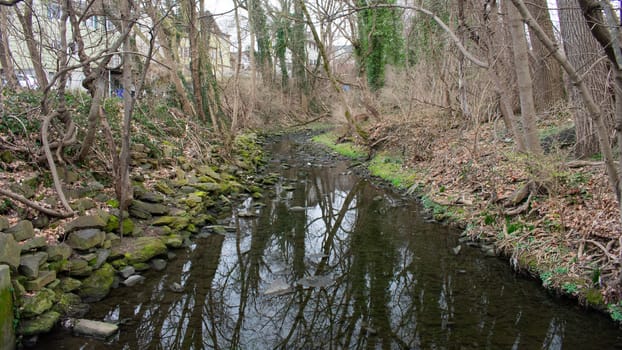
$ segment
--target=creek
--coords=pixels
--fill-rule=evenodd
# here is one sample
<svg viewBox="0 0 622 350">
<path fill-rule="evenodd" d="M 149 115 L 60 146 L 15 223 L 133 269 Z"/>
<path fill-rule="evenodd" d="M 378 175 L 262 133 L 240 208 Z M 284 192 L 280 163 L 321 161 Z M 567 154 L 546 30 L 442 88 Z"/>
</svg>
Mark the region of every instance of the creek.
<svg viewBox="0 0 622 350">
<path fill-rule="evenodd" d="M 505 260 L 486 256 L 479 249 L 463 245 L 457 255 L 454 248 L 459 245 L 459 231 L 427 220 L 418 202 L 377 186 L 351 173 L 347 163 L 320 153 L 293 138 L 285 137 L 269 146 L 273 157 L 267 171 L 279 173 L 279 181 L 258 200 L 248 199 L 226 221 L 228 231 L 218 234 L 206 231 L 169 263 L 165 271 L 145 273 L 146 281 L 139 286 L 114 289 L 107 298 L 93 305 L 86 318 L 120 323 L 120 331 L 115 338 L 105 341 L 74 336 L 60 328 L 40 338 L 36 349 L 433 349 L 622 349 L 622 331 L 603 314 L 587 311 L 571 301 L 552 296 L 535 281 L 515 274 Z M 174 282 L 184 287 L 182 292 L 170 290 Z"/>
</svg>

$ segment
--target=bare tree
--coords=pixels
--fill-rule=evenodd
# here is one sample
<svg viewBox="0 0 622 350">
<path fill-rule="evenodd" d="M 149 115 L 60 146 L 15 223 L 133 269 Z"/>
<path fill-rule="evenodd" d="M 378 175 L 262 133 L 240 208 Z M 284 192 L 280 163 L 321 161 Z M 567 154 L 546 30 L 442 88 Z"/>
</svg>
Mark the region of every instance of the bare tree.
<svg viewBox="0 0 622 350">
<path fill-rule="evenodd" d="M 514 63 L 517 78 L 521 108 L 521 117 L 524 131 L 525 143 L 528 152 L 535 154 L 541 154 L 542 152 L 537 131 L 535 103 L 533 97 L 533 88 L 531 75 L 529 67 L 529 60 L 525 29 L 521 17 L 516 8 L 512 5 L 508 3 L 507 10 L 509 14 L 512 38 Z"/>
<path fill-rule="evenodd" d="M 564 44 L 564 51 L 569 62 L 577 71 L 586 85 L 594 99 L 604 112 L 603 119 L 607 130 L 614 124 L 612 110 L 612 96 L 609 89 L 608 68 L 602 48 L 593 36 L 580 8 L 578 0 L 558 0 L 561 32 Z M 573 115 L 576 129 L 577 143 L 575 153 L 580 157 L 590 156 L 599 152 L 599 143 L 593 118 L 590 118 L 590 112 L 581 98 L 581 93 L 575 86 L 571 86 L 569 90 L 570 102 L 576 105 Z"/>
<path fill-rule="evenodd" d="M 530 40 L 530 44 L 532 49 L 532 58 L 531 62 L 533 74 L 534 86 L 534 98 L 537 111 L 541 111 L 552 106 L 563 99 L 564 95 L 564 89 L 562 77 L 562 71 L 559 64 L 549 53 L 539 40 Z M 530 11 L 540 26 L 550 38 L 555 38 L 549 9 L 546 0 L 532 0 L 527 4 Z M 530 28 L 530 38 L 535 38 L 536 36 Z"/>
</svg>

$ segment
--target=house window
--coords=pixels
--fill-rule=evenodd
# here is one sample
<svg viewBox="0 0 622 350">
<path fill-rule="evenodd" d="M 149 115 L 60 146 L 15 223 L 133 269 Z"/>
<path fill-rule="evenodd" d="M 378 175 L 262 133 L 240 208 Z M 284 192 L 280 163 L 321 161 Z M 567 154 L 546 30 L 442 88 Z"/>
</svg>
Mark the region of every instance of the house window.
<svg viewBox="0 0 622 350">
<path fill-rule="evenodd" d="M 96 16 L 91 16 L 86 20 L 86 24 L 87 28 L 96 29 L 97 29 L 98 25 L 98 17 Z"/>
<path fill-rule="evenodd" d="M 114 23 L 111 20 L 107 19 L 105 21 L 105 28 L 107 31 L 111 31 L 115 29 Z"/>
<path fill-rule="evenodd" d="M 49 19 L 60 19 L 61 17 L 61 8 L 59 4 L 55 3 L 48 3 L 47 6 L 47 15 Z"/>
<path fill-rule="evenodd" d="M 181 50 L 181 57 L 187 58 L 185 57 L 190 57 L 190 48 L 188 47 L 182 47 Z"/>
</svg>

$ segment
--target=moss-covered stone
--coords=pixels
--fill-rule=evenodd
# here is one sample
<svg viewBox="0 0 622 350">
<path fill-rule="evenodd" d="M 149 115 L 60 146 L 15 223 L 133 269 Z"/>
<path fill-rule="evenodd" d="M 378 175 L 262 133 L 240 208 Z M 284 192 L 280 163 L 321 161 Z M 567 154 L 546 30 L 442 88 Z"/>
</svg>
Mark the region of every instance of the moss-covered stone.
<svg viewBox="0 0 622 350">
<path fill-rule="evenodd" d="M 145 271 L 150 269 L 150 265 L 146 263 L 140 262 L 141 263 L 136 263 L 131 266 L 137 271 Z"/>
<path fill-rule="evenodd" d="M 83 283 L 79 280 L 69 277 L 65 277 L 60 280 L 60 287 L 63 292 L 68 293 L 73 291 L 79 289 L 82 284 Z"/>
<path fill-rule="evenodd" d="M 158 191 L 164 194 L 168 195 L 172 195 L 176 192 L 167 185 L 164 181 L 159 181 L 155 183 L 154 188 Z"/>
<path fill-rule="evenodd" d="M 78 293 L 84 300 L 88 302 L 101 300 L 108 294 L 114 281 L 115 269 L 109 264 L 104 264 L 100 269 L 96 270 L 88 277 L 84 279 Z"/>
<path fill-rule="evenodd" d="M 53 305 L 56 297 L 55 292 L 47 288 L 43 288 L 43 289 L 33 294 L 29 295 L 24 295 L 21 300 L 20 313 L 23 317 L 27 318 L 31 318 L 42 314 L 50 309 Z"/>
<path fill-rule="evenodd" d="M 55 261 L 60 261 L 68 259 L 72 252 L 72 248 L 65 243 L 61 243 L 56 245 L 49 245 L 46 250 L 48 254 L 48 261 L 52 262 Z"/>
<path fill-rule="evenodd" d="M 103 229 L 107 232 L 112 232 L 119 233 L 119 218 L 115 215 L 111 215 L 105 228 Z M 123 220 L 123 236 L 133 236 L 134 232 L 135 225 L 132 219 L 126 216 Z"/>
<path fill-rule="evenodd" d="M 170 248 L 181 248 L 183 245 L 183 239 L 180 235 L 176 234 L 173 234 L 169 236 L 164 238 L 165 242 L 165 245 Z"/>
<path fill-rule="evenodd" d="M 50 311 L 33 319 L 23 320 L 20 324 L 18 331 L 21 334 L 25 336 L 30 336 L 47 333 L 51 331 L 54 326 L 58 321 L 60 317 L 60 313 L 54 311 Z"/>
<path fill-rule="evenodd" d="M 188 217 L 180 216 L 163 216 L 158 218 L 151 223 L 155 226 L 161 226 L 165 225 L 170 227 L 175 230 L 179 231 L 187 227 L 189 223 L 190 219 Z"/>
<path fill-rule="evenodd" d="M 5 265 L 0 265 L 0 335 L 0 349 L 13 349 L 15 345 L 15 336 L 13 328 L 14 311 L 13 304 L 13 297 L 11 291 L 10 268 Z"/>
<path fill-rule="evenodd" d="M 130 264 L 134 265 L 141 262 L 146 262 L 152 258 L 159 255 L 165 255 L 167 251 L 166 245 L 163 242 L 159 237 L 138 237 L 132 247 L 125 253 L 125 257 Z"/>
<path fill-rule="evenodd" d="M 73 306 L 81 304 L 82 302 L 81 298 L 77 294 L 71 293 L 62 293 L 59 298 L 58 302 L 53 306 L 52 310 L 58 312 L 63 315 L 69 314 Z"/>
<path fill-rule="evenodd" d="M 76 230 L 89 229 L 95 228 L 99 229 L 103 229 L 107 223 L 101 215 L 90 215 L 88 216 L 81 216 L 69 223 L 65 227 L 65 232 L 69 233 Z"/>
<path fill-rule="evenodd" d="M 117 270 L 120 270 L 125 267 L 128 266 L 128 263 L 126 259 L 118 259 L 111 262 L 112 266 Z"/>
</svg>

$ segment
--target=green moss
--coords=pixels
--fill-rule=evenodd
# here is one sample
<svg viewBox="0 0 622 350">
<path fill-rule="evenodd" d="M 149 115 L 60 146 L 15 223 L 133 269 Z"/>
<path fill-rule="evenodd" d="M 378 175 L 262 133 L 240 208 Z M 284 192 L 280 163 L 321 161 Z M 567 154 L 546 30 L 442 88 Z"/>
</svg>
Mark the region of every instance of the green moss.
<svg viewBox="0 0 622 350">
<path fill-rule="evenodd" d="M 602 294 L 599 289 L 593 288 L 591 288 L 587 290 L 585 294 L 586 302 L 590 305 L 597 307 L 603 306 L 604 304 L 604 300 Z"/>
<path fill-rule="evenodd" d="M 377 176 L 389 182 L 394 186 L 401 189 L 408 188 L 414 185 L 416 176 L 415 172 L 404 167 L 400 158 L 390 156 L 390 155 L 382 153 L 375 156 L 369 164 L 369 169 L 372 175 Z"/>
<path fill-rule="evenodd" d="M 367 154 L 364 149 L 364 148 L 349 142 L 340 143 L 336 144 L 337 138 L 336 134 L 331 133 L 324 133 L 316 136 L 312 138 L 313 141 L 324 145 L 335 151 L 340 154 L 353 159 L 363 158 L 367 156 Z"/>
<path fill-rule="evenodd" d="M 14 315 L 13 298 L 10 285 L 0 291 L 0 333 L 5 334 L 12 334 Z M 0 346 L 2 343 L 0 341 Z"/>
<path fill-rule="evenodd" d="M 133 265 L 137 263 L 145 262 L 156 256 L 166 254 L 167 250 L 166 246 L 160 238 L 150 237 L 140 237 L 136 239 L 135 247 L 130 251 L 125 253 L 125 257 L 129 263 Z"/>
</svg>

